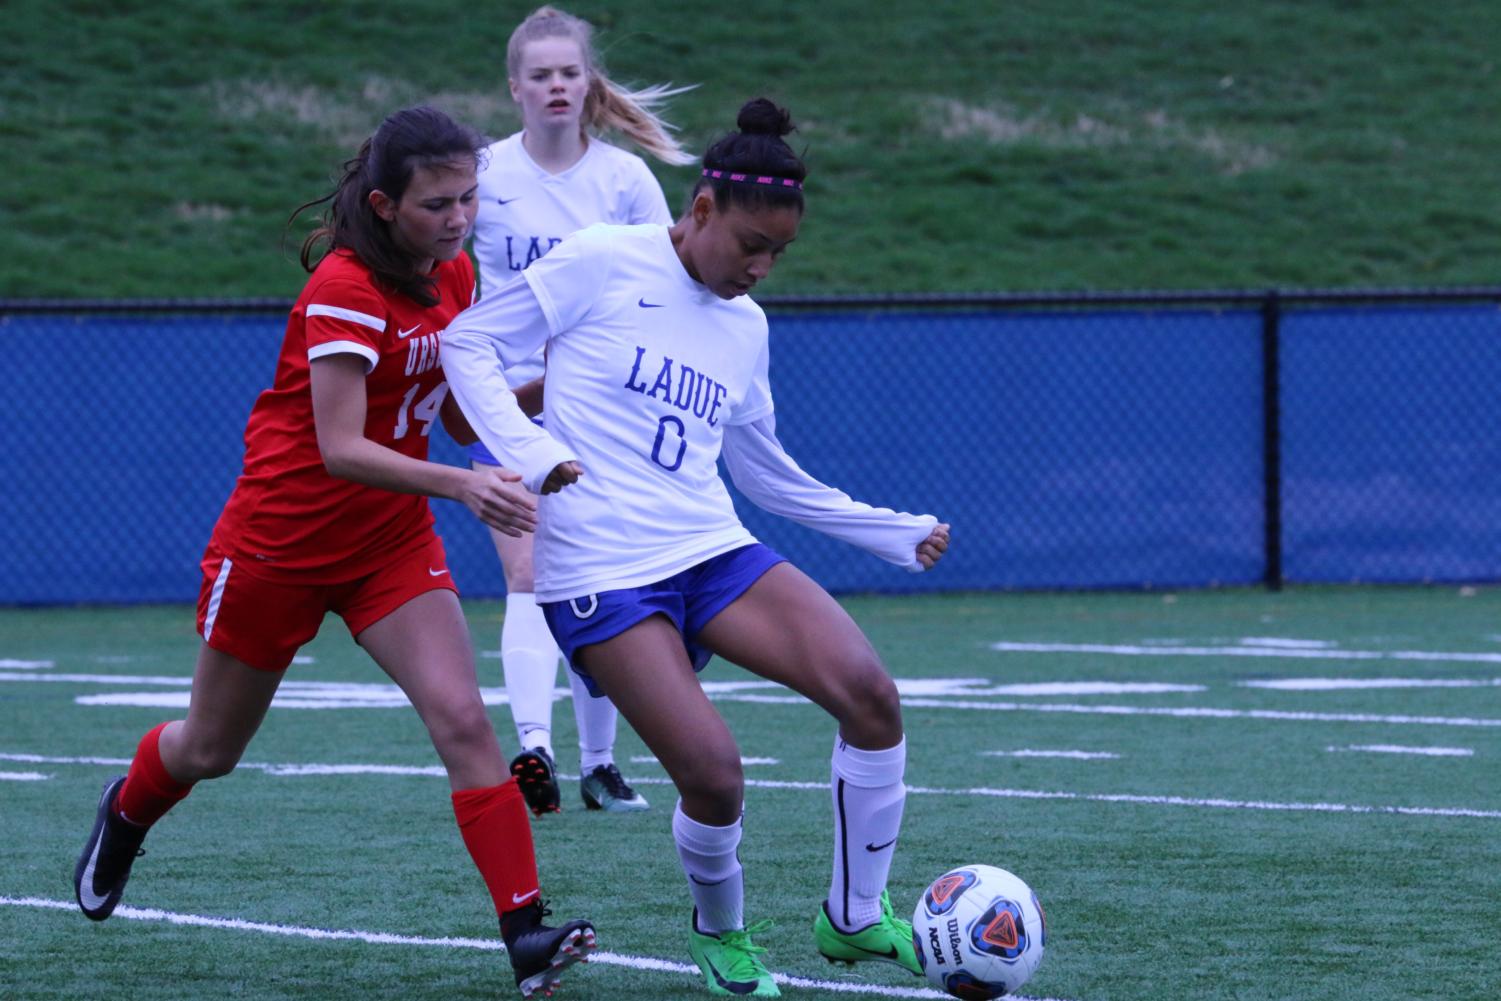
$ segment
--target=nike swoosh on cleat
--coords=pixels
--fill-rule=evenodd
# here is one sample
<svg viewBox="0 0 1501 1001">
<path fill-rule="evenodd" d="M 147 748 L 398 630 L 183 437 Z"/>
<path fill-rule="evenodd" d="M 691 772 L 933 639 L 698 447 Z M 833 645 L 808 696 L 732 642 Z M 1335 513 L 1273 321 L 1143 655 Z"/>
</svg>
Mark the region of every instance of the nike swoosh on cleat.
<svg viewBox="0 0 1501 1001">
<path fill-rule="evenodd" d="M 98 896 L 93 889 L 93 880 L 99 851 L 102 844 L 104 832 L 102 826 L 99 837 L 95 842 L 94 847 L 81 878 L 79 888 L 79 896 L 84 908 L 91 911 L 101 909 L 107 902 L 108 896 Z"/>
<path fill-rule="evenodd" d="M 872 956 L 895 961 L 899 960 L 899 952 L 895 946 L 891 946 L 884 952 L 867 949 L 851 943 L 843 943 L 849 947 L 865 953 Z"/>
<path fill-rule="evenodd" d="M 666 304 L 660 304 L 648 303 L 644 298 L 638 299 L 638 306 L 642 308 L 663 308 Z"/>
<path fill-rule="evenodd" d="M 894 838 L 889 841 L 879 845 L 869 843 L 865 846 L 867 851 L 872 853 L 882 851 L 893 846 L 897 838 Z"/>
<path fill-rule="evenodd" d="M 706 956 L 703 961 L 708 967 L 716 982 L 720 987 L 734 994 L 741 995 L 748 995 L 754 992 L 758 986 L 758 981 L 729 981 L 719 972 L 710 959 Z"/>
</svg>

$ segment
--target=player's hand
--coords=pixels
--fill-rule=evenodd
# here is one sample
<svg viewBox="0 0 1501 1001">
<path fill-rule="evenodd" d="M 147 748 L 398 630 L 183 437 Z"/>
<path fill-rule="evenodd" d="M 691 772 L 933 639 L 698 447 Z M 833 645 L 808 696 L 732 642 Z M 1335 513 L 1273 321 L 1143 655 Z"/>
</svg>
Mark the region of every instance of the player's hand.
<svg viewBox="0 0 1501 1001">
<path fill-rule="evenodd" d="M 933 528 L 926 540 L 919 544 L 916 550 L 916 558 L 925 570 L 930 569 L 942 558 L 949 545 L 949 535 L 950 525 L 946 523 L 940 523 Z"/>
<path fill-rule="evenodd" d="M 484 524 L 506 535 L 519 537 L 536 529 L 536 499 L 522 484 L 520 474 L 504 467 L 484 466 L 473 470 L 469 485 L 459 498 Z"/>
<path fill-rule="evenodd" d="M 582 465 L 574 461 L 567 461 L 556 466 L 544 481 L 539 492 L 544 495 L 558 492 L 565 486 L 576 482 L 584 473 Z"/>
</svg>

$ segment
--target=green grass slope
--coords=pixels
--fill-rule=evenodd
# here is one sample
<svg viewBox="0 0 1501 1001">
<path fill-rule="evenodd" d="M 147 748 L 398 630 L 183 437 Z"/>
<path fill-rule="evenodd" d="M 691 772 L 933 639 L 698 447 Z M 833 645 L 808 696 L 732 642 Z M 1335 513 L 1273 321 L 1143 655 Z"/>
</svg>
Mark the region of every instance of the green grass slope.
<svg viewBox="0 0 1501 1001">
<path fill-rule="evenodd" d="M 610 72 L 624 82 L 700 83 L 671 109 L 692 149 L 729 127 L 742 100 L 765 93 L 793 109 L 812 170 L 805 232 L 767 288 L 768 293 L 1491 283 L 1501 251 L 1495 176 L 1501 145 L 1495 39 L 1501 36 L 1501 6 L 1479 0 L 1430 5 L 1322 0 L 1229 5 L 1204 0 L 1043 2 L 803 3 L 781 0 L 746 6 L 592 0 L 564 6 L 594 21 Z M 0 52 L 0 296 L 293 296 L 302 280 L 283 227 L 291 208 L 325 192 L 334 168 L 390 109 L 424 100 L 438 103 L 487 133 L 503 136 L 518 124 L 504 86 L 504 40 L 533 3 L 319 4 L 286 0 L 200 0 L 186 5 L 11 0 Z M 693 171 L 658 168 L 671 202 L 680 203 Z"/>
</svg>

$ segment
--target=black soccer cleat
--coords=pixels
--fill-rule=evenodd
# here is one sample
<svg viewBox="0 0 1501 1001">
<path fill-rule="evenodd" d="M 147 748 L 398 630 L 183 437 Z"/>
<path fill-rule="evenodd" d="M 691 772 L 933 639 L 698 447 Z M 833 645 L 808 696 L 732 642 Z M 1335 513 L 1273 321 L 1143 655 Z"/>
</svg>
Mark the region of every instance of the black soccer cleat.
<svg viewBox="0 0 1501 1001">
<path fill-rule="evenodd" d="M 123 775 L 111 779 L 106 785 L 101 796 L 93 829 L 76 865 L 74 874 L 75 896 L 84 915 L 95 921 L 103 921 L 112 914 L 120 900 L 135 859 L 145 853 L 141 846 L 148 829 L 131 824 L 120 817 L 115 807 L 116 795 L 126 779 Z"/>
<path fill-rule="evenodd" d="M 587 809 L 611 812 L 638 812 L 650 809 L 647 800 L 624 780 L 615 763 L 597 766 L 582 778 L 580 790 L 582 799 Z"/>
<path fill-rule="evenodd" d="M 550 812 L 561 812 L 560 791 L 552 757 L 543 747 L 525 749 L 510 761 L 509 769 L 516 781 L 528 806 L 534 814 L 539 817 Z"/>
<path fill-rule="evenodd" d="M 575 963 L 587 962 L 588 954 L 597 948 L 595 929 L 587 920 L 573 920 L 555 928 L 543 924 L 541 920 L 552 912 L 539 900 L 523 908 L 505 914 L 501 922 L 501 932 L 515 975 L 516 983 L 525 999 L 538 994 L 549 998 L 560 984 L 563 971 Z"/>
</svg>

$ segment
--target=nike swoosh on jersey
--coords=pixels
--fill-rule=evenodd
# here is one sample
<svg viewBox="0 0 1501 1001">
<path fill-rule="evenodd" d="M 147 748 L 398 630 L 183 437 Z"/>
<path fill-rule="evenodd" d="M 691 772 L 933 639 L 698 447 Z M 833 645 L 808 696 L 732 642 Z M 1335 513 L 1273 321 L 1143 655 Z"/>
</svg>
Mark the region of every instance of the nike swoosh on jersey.
<svg viewBox="0 0 1501 1001">
<path fill-rule="evenodd" d="M 428 568 L 428 572 L 431 577 L 439 577 L 449 573 L 449 569 L 435 570 Z"/>
<path fill-rule="evenodd" d="M 893 846 L 897 838 L 894 838 L 889 841 L 879 845 L 869 843 L 865 846 L 867 851 L 872 853 L 882 851 Z"/>
<path fill-rule="evenodd" d="M 520 196 L 516 196 L 508 199 L 497 196 L 495 200 L 500 205 L 505 205 L 518 200 Z"/>
<path fill-rule="evenodd" d="M 405 339 L 409 337 L 420 329 L 421 323 L 407 330 L 398 330 L 397 334 L 399 339 Z"/>
<path fill-rule="evenodd" d="M 656 304 L 647 302 L 644 297 L 638 300 L 638 306 L 642 308 L 663 308 L 666 304 Z"/>
</svg>

